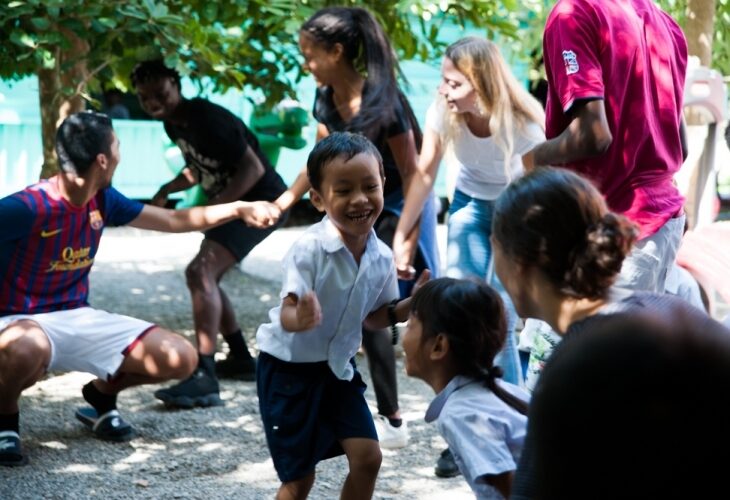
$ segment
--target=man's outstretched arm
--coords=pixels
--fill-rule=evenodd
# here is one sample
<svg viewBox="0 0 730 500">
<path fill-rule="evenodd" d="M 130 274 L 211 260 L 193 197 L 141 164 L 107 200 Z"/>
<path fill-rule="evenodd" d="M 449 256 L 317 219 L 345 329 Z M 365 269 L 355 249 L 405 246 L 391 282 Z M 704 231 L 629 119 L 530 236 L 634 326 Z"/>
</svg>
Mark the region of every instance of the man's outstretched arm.
<svg viewBox="0 0 730 500">
<path fill-rule="evenodd" d="M 236 219 L 241 219 L 248 225 L 261 228 L 273 225 L 277 220 L 279 211 L 272 203 L 264 202 L 250 202 L 237 201 L 229 203 L 206 206 L 201 206 L 178 210 L 166 209 L 146 204 L 139 215 L 128 224 L 134 227 L 173 233 L 202 230 Z"/>
</svg>

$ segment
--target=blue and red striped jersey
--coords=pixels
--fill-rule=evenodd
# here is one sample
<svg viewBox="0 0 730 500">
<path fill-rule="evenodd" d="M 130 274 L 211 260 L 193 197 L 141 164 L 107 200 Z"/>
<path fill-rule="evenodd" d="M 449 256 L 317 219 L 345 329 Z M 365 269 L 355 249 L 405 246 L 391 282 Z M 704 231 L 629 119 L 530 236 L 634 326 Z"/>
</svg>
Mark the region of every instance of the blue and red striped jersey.
<svg viewBox="0 0 730 500">
<path fill-rule="evenodd" d="M 53 177 L 0 200 L 0 316 L 15 314 L 31 314 L 76 308 L 88 305 L 89 282 L 88 275 L 94 260 L 104 226 L 124 225 L 138 216 L 144 206 L 140 202 L 129 200 L 112 187 L 101 190 L 83 207 L 74 206 L 61 196 L 58 187 L 59 177 Z"/>
</svg>

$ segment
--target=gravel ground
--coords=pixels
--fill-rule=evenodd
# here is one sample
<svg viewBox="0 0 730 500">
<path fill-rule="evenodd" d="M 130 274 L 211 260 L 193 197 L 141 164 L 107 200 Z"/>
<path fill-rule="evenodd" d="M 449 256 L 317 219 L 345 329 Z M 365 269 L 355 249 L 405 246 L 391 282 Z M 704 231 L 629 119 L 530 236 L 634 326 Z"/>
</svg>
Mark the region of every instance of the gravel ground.
<svg viewBox="0 0 730 500">
<path fill-rule="evenodd" d="M 0 468 L 0 499 L 55 498 L 238 498 L 247 499 L 272 498 L 279 485 L 265 442 L 258 411 L 255 384 L 242 382 L 222 382 L 223 407 L 185 411 L 167 411 L 151 394 L 156 387 L 145 386 L 124 391 L 118 401 L 123 415 L 137 428 L 139 436 L 129 443 L 113 444 L 97 440 L 72 416 L 76 407 L 84 404 L 79 390 L 92 376 L 76 373 L 50 374 L 21 396 L 21 430 L 24 447 L 31 464 L 18 469 Z M 199 234 L 169 235 L 124 228 L 107 230 L 91 277 L 93 306 L 150 320 L 193 339 L 189 299 L 183 276 L 184 265 L 195 254 L 201 238 Z M 406 377 L 400 359 L 398 369 L 401 407 L 412 438 L 404 450 L 383 450 L 383 461 L 375 493 L 377 499 L 403 499 L 472 498 L 463 478 L 439 479 L 433 475 L 433 465 L 444 444 L 434 428 L 423 421 L 423 414 L 433 394 L 423 382 Z M 233 270 L 224 278 L 224 286 L 235 307 L 246 336 L 250 339 L 277 299 L 278 291 L 279 260 L 299 231 L 295 229 L 279 230 L 248 257 L 241 271 Z M 343 456 L 320 463 L 311 498 L 337 498 L 348 466 Z M 370 381 L 365 359 L 358 355 L 358 363 L 366 381 Z M 374 394 L 369 388 L 366 397 L 374 410 Z"/>
</svg>

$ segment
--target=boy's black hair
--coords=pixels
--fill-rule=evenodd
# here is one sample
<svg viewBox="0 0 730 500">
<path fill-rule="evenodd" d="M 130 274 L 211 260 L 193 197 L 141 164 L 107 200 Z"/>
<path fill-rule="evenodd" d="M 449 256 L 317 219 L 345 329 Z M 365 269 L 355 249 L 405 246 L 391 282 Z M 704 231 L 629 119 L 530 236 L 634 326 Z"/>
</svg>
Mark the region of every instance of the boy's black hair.
<svg viewBox="0 0 730 500">
<path fill-rule="evenodd" d="M 132 71 L 130 78 L 132 83 L 135 87 L 140 84 L 168 77 L 173 79 L 178 89 L 181 89 L 180 74 L 174 69 L 167 67 L 161 59 L 155 59 L 142 62 L 137 64 Z"/>
<path fill-rule="evenodd" d="M 501 369 L 494 365 L 494 358 L 501 350 L 507 337 L 507 324 L 503 302 L 498 293 L 484 282 L 475 280 L 462 280 L 451 278 L 439 278 L 427 282 L 414 294 L 411 304 L 411 312 L 422 323 L 422 341 L 443 334 L 448 339 L 450 352 L 459 374 L 480 380 L 501 400 L 522 414 L 527 414 L 527 404 L 497 385 L 495 379 L 502 375 Z"/>
<path fill-rule="evenodd" d="M 369 139 L 362 135 L 348 132 L 334 132 L 317 143 L 309 155 L 307 162 L 307 174 L 312 188 L 316 190 L 320 189 L 323 177 L 323 171 L 326 164 L 337 158 L 342 157 L 347 161 L 359 154 L 368 154 L 374 157 L 378 162 L 381 178 L 384 178 L 384 170 L 382 157 L 378 150 L 375 146 Z"/>
<path fill-rule="evenodd" d="M 84 175 L 95 160 L 98 154 L 110 155 L 113 129 L 111 120 L 106 114 L 88 111 L 72 114 L 62 122 L 56 133 L 56 150 L 59 161 L 59 166 L 62 171 L 79 175 Z"/>
</svg>

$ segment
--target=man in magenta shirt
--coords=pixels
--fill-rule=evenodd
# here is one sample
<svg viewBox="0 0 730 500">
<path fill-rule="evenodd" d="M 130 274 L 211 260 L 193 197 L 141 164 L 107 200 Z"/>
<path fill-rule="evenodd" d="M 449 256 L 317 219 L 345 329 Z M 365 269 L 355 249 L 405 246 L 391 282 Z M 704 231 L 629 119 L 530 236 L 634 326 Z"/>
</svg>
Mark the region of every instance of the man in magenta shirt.
<svg viewBox="0 0 730 500">
<path fill-rule="evenodd" d="M 561 165 L 590 178 L 603 193 L 611 209 L 626 216 L 638 224 L 640 231 L 639 242 L 624 264 L 618 284 L 629 288 L 663 291 L 667 270 L 673 265 L 684 225 L 683 199 L 673 182 L 673 176 L 680 168 L 686 155 L 682 114 L 682 103 L 688 46 L 680 27 L 649 0 L 559 0 L 548 16 L 543 40 L 545 65 L 549 87 L 546 115 L 546 142 L 533 149 L 535 165 Z"/>
</svg>

